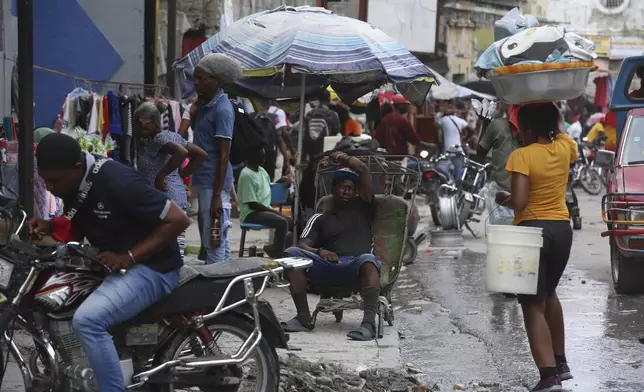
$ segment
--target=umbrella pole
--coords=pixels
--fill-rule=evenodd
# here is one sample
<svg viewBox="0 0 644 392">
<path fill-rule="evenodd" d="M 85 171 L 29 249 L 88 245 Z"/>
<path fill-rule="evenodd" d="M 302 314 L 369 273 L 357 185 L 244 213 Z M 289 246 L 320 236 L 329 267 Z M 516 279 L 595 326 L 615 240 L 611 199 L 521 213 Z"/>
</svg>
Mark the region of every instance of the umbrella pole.
<svg viewBox="0 0 644 392">
<path fill-rule="evenodd" d="M 304 124 L 305 109 L 306 101 L 305 103 L 306 87 L 306 74 L 302 73 L 301 76 L 301 88 L 300 107 L 299 120 L 298 139 L 296 160 L 295 191 L 295 196 L 293 216 L 293 223 L 294 227 L 293 236 L 293 246 L 297 245 L 298 237 L 298 230 L 300 201 L 299 188 L 301 180 L 301 171 L 300 167 L 302 159 Z"/>
</svg>

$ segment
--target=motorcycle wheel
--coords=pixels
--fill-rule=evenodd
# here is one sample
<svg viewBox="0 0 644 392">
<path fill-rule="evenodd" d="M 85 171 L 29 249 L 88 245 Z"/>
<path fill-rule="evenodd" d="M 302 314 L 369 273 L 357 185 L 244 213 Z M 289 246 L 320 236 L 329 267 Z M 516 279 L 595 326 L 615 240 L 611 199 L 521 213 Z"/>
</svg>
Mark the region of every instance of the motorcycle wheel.
<svg viewBox="0 0 644 392">
<path fill-rule="evenodd" d="M 573 226 L 573 230 L 581 230 L 582 228 L 582 217 L 580 216 L 573 216 L 572 218 Z"/>
<path fill-rule="evenodd" d="M 402 260 L 404 265 L 413 264 L 418 254 L 418 247 L 414 238 L 414 237 L 409 236 L 406 241 L 403 255 Z"/>
<path fill-rule="evenodd" d="M 226 387 L 213 385 L 212 387 L 199 387 L 202 392 L 277 392 L 279 387 L 280 366 L 278 357 L 274 347 L 270 346 L 267 340 L 263 338 L 249 357 L 247 362 L 240 365 L 216 369 L 222 371 L 222 374 L 213 374 L 213 378 L 219 378 L 223 375 L 234 377 L 245 378 L 240 381 L 241 385 Z M 254 327 L 248 320 L 224 314 L 206 323 L 213 337 L 217 339 L 217 348 L 221 355 L 233 355 L 253 331 Z M 187 335 L 181 332 L 170 342 L 162 354 L 158 358 L 157 366 L 167 361 L 181 358 L 203 356 L 203 352 L 195 356 L 191 347 L 191 341 L 196 338 L 196 334 Z M 172 385 L 157 385 L 156 392 L 167 392 L 192 391 L 194 387 L 189 387 L 185 389 L 177 389 Z M 229 334 L 241 340 L 229 343 L 224 351 L 218 340 L 223 334 Z M 174 371 L 174 376 L 180 376 L 182 371 L 191 371 L 186 368 L 176 367 Z M 254 367 L 249 374 L 246 373 L 249 361 L 254 362 Z M 211 373 L 213 369 L 204 370 L 205 375 Z M 199 343 L 203 348 L 203 344 L 199 338 Z"/>
<path fill-rule="evenodd" d="M 601 193 L 603 186 L 601 177 L 597 171 L 591 170 L 587 167 L 582 168 L 579 181 L 584 190 L 588 193 L 592 195 L 597 195 Z"/>
<path fill-rule="evenodd" d="M 431 205 L 430 208 L 431 215 L 432 219 L 433 222 L 436 227 L 440 227 L 441 225 L 440 219 L 439 216 L 438 209 L 435 205 Z"/>
</svg>

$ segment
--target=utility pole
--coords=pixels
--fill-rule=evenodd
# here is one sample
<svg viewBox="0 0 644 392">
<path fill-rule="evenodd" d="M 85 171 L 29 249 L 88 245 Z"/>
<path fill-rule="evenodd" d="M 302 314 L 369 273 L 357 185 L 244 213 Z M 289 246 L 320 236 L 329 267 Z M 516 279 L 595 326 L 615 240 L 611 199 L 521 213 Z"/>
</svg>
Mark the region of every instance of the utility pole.
<svg viewBox="0 0 644 392">
<path fill-rule="evenodd" d="M 156 84 L 156 74 L 157 60 L 156 56 L 157 36 L 157 0 L 144 0 L 144 84 Z"/>
<path fill-rule="evenodd" d="M 29 217 L 33 217 L 34 209 L 34 183 L 33 179 L 34 169 L 33 129 L 34 125 L 33 114 L 34 110 L 33 75 L 33 0 L 17 0 L 18 27 L 18 82 L 19 98 L 18 107 L 19 127 L 18 131 L 19 189 L 20 203 Z"/>
<path fill-rule="evenodd" d="M 176 45 L 177 29 L 176 25 L 177 17 L 177 0 L 168 0 L 167 19 L 167 48 L 166 59 L 167 85 L 169 85 L 171 97 L 175 98 L 175 73 L 172 67 L 176 56 Z"/>
</svg>

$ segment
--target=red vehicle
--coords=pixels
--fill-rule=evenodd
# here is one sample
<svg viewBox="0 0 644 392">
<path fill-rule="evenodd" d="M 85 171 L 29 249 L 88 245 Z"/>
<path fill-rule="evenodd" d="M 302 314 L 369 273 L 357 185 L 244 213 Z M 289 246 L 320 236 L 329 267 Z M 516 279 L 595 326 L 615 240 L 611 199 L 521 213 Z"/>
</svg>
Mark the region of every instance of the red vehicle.
<svg viewBox="0 0 644 392">
<path fill-rule="evenodd" d="M 616 84 L 611 102 L 611 111 L 616 112 L 617 121 L 616 126 L 618 143 L 616 152 L 602 150 L 597 152 L 596 165 L 607 168 L 607 192 L 602 201 L 602 217 L 608 228 L 601 236 L 609 238 L 612 275 L 616 292 L 624 294 L 644 293 L 644 84 L 639 75 L 644 75 L 644 56 L 627 58 L 622 65 Z"/>
</svg>

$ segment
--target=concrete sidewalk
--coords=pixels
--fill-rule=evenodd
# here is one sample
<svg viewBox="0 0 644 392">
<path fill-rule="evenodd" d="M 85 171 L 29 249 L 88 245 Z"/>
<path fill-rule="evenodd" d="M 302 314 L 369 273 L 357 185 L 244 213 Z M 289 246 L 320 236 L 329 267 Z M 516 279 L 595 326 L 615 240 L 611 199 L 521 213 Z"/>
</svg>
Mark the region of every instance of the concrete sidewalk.
<svg viewBox="0 0 644 392">
<path fill-rule="evenodd" d="M 302 358 L 313 361 L 321 360 L 339 363 L 351 369 L 365 366 L 370 367 L 397 368 L 401 366 L 401 359 L 399 347 L 399 336 L 395 326 L 390 328 L 385 322 L 385 333 L 383 338 L 376 341 L 366 342 L 351 341 L 346 336 L 347 332 L 359 325 L 362 318 L 362 311 L 345 311 L 343 321 L 337 324 L 332 314 L 319 314 L 315 330 L 311 332 L 290 334 L 290 345 L 295 349 L 294 353 Z M 295 316 L 295 309 L 291 298 L 288 289 L 269 288 L 263 295 L 272 305 L 280 321 L 286 321 Z M 252 231 L 247 233 L 245 249 L 255 244 L 260 250 L 263 245 L 268 244 L 269 230 L 263 231 Z M 233 257 L 237 256 L 241 234 L 239 226 L 239 219 L 233 219 L 233 226 L 230 230 L 229 237 Z M 196 218 L 186 232 L 186 243 L 197 249 L 200 245 L 197 221 Z M 195 255 L 186 254 L 186 264 L 202 264 Z M 320 297 L 315 295 L 309 295 L 309 307 L 313 311 Z"/>
</svg>

